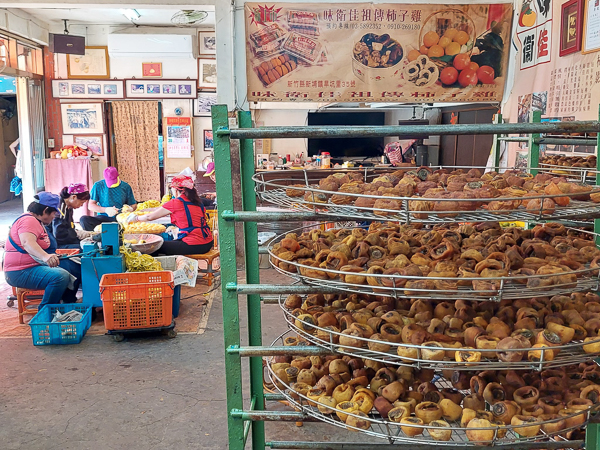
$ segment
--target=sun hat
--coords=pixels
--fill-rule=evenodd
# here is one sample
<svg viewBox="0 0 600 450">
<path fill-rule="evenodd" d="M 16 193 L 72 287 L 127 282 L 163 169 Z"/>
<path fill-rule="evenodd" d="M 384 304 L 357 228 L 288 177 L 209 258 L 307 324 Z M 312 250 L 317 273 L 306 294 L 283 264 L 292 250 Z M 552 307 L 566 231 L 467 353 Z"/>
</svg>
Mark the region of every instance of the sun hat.
<svg viewBox="0 0 600 450">
<path fill-rule="evenodd" d="M 52 208 L 58 210 L 59 205 L 60 201 L 59 196 L 49 192 L 44 191 L 37 194 L 38 199 L 34 199 L 34 201 L 44 206 Z"/>
<path fill-rule="evenodd" d="M 83 193 L 88 191 L 88 189 L 86 185 L 82 183 L 71 183 L 68 187 L 66 192 L 70 195 L 78 194 Z"/>
<path fill-rule="evenodd" d="M 109 166 L 104 170 L 103 174 L 106 184 L 109 188 L 112 187 L 116 187 L 120 184 L 119 175 L 117 169 L 114 167 Z"/>
<path fill-rule="evenodd" d="M 171 182 L 171 187 L 176 189 L 181 188 L 195 189 L 194 188 L 194 183 L 191 177 L 183 175 L 178 175 L 173 178 Z"/>
<path fill-rule="evenodd" d="M 215 167 L 214 162 L 210 162 L 207 166 L 205 174 L 204 173 L 203 177 L 208 177 L 212 175 L 215 171 Z"/>
</svg>

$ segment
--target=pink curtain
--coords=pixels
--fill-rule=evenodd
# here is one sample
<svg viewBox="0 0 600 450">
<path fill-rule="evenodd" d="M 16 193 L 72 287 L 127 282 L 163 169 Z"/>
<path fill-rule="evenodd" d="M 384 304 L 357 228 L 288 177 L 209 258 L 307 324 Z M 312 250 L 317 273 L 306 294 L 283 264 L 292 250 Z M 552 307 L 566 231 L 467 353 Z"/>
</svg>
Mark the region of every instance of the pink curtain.
<svg viewBox="0 0 600 450">
<path fill-rule="evenodd" d="M 82 183 L 86 185 L 91 192 L 93 183 L 91 164 L 89 159 L 44 159 L 45 190 L 58 195 L 62 189 L 72 183 Z M 81 208 L 74 210 L 74 219 L 77 223 L 82 215 L 90 215 L 86 202 Z"/>
</svg>

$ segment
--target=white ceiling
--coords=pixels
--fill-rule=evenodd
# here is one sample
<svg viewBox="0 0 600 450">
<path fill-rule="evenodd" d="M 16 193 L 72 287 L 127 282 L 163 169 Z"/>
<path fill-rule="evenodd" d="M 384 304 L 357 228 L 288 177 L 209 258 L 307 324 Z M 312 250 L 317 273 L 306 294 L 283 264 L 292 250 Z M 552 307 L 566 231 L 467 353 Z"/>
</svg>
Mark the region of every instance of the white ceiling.
<svg viewBox="0 0 600 450">
<path fill-rule="evenodd" d="M 67 9 L 63 8 L 33 8 L 25 10 L 31 15 L 51 25 L 62 24 L 63 19 L 67 19 L 70 25 L 133 25 L 118 9 L 85 9 L 71 8 Z M 179 9 L 140 9 L 136 8 L 141 17 L 134 23 L 141 26 L 172 26 L 170 19 Z M 207 19 L 194 26 L 203 27 L 214 27 L 215 21 L 214 6 L 202 5 L 196 9 L 209 12 Z"/>
</svg>

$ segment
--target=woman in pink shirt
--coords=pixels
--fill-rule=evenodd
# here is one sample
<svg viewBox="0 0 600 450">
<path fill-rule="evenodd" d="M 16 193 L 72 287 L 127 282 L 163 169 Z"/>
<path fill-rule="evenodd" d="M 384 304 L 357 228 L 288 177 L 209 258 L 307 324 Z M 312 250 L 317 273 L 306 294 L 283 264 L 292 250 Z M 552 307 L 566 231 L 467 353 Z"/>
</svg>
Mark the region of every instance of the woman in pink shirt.
<svg viewBox="0 0 600 450">
<path fill-rule="evenodd" d="M 60 303 L 61 299 L 70 302 L 74 301 L 75 293 L 67 289 L 71 281 L 71 276 L 68 271 L 58 266 L 61 262 L 55 253 L 56 245 L 55 238 L 47 233 L 45 226 L 50 225 L 58 212 L 59 200 L 58 196 L 48 192 L 40 192 L 32 203 L 27 208 L 28 212 L 19 217 L 11 227 L 5 248 L 4 269 L 6 282 L 11 286 L 45 291 L 40 305 Z"/>
</svg>

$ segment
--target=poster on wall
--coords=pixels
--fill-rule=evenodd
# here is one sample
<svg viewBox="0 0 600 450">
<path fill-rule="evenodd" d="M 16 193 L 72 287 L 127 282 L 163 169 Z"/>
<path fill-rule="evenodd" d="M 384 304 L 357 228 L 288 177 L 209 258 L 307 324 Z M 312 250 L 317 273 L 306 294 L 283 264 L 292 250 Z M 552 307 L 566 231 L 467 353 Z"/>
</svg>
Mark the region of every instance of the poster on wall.
<svg viewBox="0 0 600 450">
<path fill-rule="evenodd" d="M 191 117 L 166 117 L 166 140 L 167 158 L 190 158 L 191 156 L 192 145 L 191 124 Z"/>
<path fill-rule="evenodd" d="M 489 102 L 502 100 L 508 60 L 512 19 L 512 4 L 439 5 L 419 4 L 378 4 L 368 3 L 340 4 L 245 3 L 248 97 L 249 101 L 344 102 Z"/>
<path fill-rule="evenodd" d="M 85 55 L 67 55 L 67 70 L 68 78 L 91 79 L 110 78 L 108 46 L 85 46 Z"/>
</svg>

